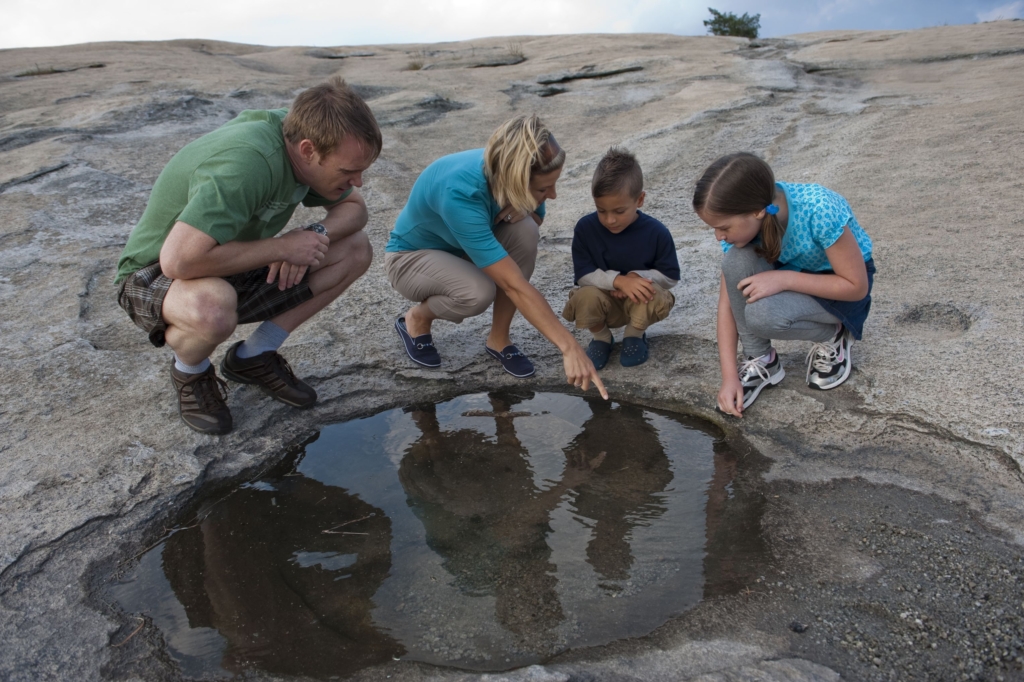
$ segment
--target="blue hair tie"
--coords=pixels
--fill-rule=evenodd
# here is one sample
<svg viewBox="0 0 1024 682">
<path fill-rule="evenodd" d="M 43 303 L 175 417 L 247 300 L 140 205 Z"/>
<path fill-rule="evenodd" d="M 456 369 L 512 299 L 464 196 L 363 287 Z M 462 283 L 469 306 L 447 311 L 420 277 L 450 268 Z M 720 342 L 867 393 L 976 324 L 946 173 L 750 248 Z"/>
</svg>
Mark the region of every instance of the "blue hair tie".
<svg viewBox="0 0 1024 682">
<path fill-rule="evenodd" d="M 773 203 L 767 206 L 765 210 L 770 215 L 775 215 L 779 212 L 779 207 Z"/>
</svg>

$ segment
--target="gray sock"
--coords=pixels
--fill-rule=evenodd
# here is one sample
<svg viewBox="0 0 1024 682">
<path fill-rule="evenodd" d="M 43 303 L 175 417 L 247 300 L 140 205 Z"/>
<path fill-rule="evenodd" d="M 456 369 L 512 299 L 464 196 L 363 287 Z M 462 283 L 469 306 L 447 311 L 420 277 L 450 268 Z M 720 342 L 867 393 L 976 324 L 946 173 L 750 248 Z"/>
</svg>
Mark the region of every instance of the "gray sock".
<svg viewBox="0 0 1024 682">
<path fill-rule="evenodd" d="M 269 320 L 260 324 L 250 337 L 243 342 L 236 350 L 237 357 L 246 359 L 268 351 L 277 351 L 288 337 L 290 333 Z"/>
<path fill-rule="evenodd" d="M 181 361 L 178 355 L 175 352 L 174 357 L 174 367 L 180 372 L 190 374 L 198 374 L 206 371 L 211 365 L 209 358 L 204 359 L 199 363 L 195 365 L 188 365 Z"/>
<path fill-rule="evenodd" d="M 613 337 L 611 331 L 606 325 L 601 331 L 597 332 L 591 332 L 593 336 L 594 340 L 601 341 L 609 344 L 613 344 Z"/>
</svg>

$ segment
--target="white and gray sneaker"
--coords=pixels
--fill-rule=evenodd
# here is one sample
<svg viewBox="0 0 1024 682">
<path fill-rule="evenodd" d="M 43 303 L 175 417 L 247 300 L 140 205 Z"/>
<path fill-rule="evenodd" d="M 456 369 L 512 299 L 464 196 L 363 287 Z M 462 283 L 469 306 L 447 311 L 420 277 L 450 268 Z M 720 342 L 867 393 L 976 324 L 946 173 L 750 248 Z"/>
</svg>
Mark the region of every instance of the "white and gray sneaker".
<svg viewBox="0 0 1024 682">
<path fill-rule="evenodd" d="M 745 409 L 751 405 L 765 387 L 776 385 L 784 379 L 785 373 L 777 352 L 771 352 L 765 356 L 754 358 L 749 358 L 742 363 L 739 368 L 739 376 L 744 392 L 743 408 Z M 766 358 L 775 355 L 770 362 L 766 362 Z"/>
<path fill-rule="evenodd" d="M 806 381 L 809 387 L 822 390 L 832 389 L 844 383 L 849 376 L 852 368 L 851 348 L 854 340 L 851 334 L 845 327 L 841 327 L 834 338 L 826 342 L 813 344 L 807 357 L 807 368 Z"/>
</svg>

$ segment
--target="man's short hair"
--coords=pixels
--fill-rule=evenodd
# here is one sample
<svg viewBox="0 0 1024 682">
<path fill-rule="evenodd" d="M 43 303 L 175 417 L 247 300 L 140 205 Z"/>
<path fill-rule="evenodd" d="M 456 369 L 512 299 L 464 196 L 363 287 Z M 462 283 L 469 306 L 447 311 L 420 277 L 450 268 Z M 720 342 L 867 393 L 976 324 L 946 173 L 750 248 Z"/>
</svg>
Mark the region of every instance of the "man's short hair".
<svg viewBox="0 0 1024 682">
<path fill-rule="evenodd" d="M 592 196 L 596 198 L 626 192 L 634 199 L 638 199 L 643 189 L 643 173 L 634 155 L 622 148 L 611 148 L 598 163 L 592 181 Z"/>
<path fill-rule="evenodd" d="M 365 102 L 342 78 L 335 76 L 325 82 L 304 91 L 298 95 L 283 122 L 283 134 L 289 142 L 296 144 L 305 139 L 309 139 L 320 156 L 326 156 L 335 151 L 345 137 L 350 135 L 365 145 L 373 162 L 382 150 L 382 135 L 373 113 Z"/>
</svg>

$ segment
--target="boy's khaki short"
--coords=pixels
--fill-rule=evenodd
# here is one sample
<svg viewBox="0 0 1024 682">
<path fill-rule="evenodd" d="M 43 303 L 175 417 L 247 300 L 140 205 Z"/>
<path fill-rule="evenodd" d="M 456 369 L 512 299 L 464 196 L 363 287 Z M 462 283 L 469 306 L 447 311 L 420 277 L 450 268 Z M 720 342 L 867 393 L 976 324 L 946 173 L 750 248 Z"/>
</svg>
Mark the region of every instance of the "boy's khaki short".
<svg viewBox="0 0 1024 682">
<path fill-rule="evenodd" d="M 612 296 L 609 292 L 594 286 L 585 286 L 572 289 L 562 314 L 565 320 L 576 323 L 577 328 L 588 329 L 602 325 L 612 328 L 616 328 L 630 325 L 639 330 L 646 330 L 651 324 L 666 319 L 675 303 L 675 296 L 669 291 L 654 284 L 656 293 L 652 301 L 642 304 L 637 304 L 627 298 L 620 299 Z"/>
<path fill-rule="evenodd" d="M 267 284 L 269 266 L 259 269 L 223 277 L 237 292 L 237 303 L 238 325 L 268 320 L 311 299 L 313 294 L 308 285 L 308 272 L 299 283 L 283 291 L 279 289 L 277 283 Z M 163 275 L 158 261 L 136 271 L 121 282 L 118 293 L 118 302 L 137 326 L 146 331 L 152 344 L 157 347 L 165 345 L 164 333 L 167 325 L 162 316 L 162 304 L 173 280 Z"/>
</svg>

